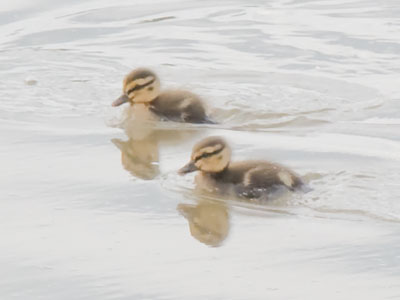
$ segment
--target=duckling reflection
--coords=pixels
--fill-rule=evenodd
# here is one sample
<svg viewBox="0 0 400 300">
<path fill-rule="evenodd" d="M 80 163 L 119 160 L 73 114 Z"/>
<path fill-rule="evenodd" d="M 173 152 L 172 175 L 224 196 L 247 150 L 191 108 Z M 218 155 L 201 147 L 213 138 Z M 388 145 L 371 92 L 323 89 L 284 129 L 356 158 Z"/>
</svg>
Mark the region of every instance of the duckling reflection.
<svg viewBox="0 0 400 300">
<path fill-rule="evenodd" d="M 146 180 L 150 180 L 155 178 L 159 173 L 159 158 L 158 141 L 152 138 L 152 134 L 144 139 L 139 140 L 135 140 L 131 138 L 129 140 L 125 141 L 115 138 L 110 141 L 119 148 L 121 152 L 121 162 L 124 169 L 128 171 L 132 176 L 140 178 Z"/>
<path fill-rule="evenodd" d="M 121 152 L 121 162 L 123 167 L 133 176 L 141 179 L 148 180 L 153 179 L 160 174 L 159 163 L 159 149 L 164 145 L 174 146 L 186 139 L 191 138 L 196 135 L 197 130 L 193 129 L 179 129 L 175 130 L 167 129 L 158 129 L 154 127 L 154 124 L 148 123 L 139 123 L 135 121 L 128 122 L 129 126 L 123 126 L 127 124 L 122 124 L 129 139 L 125 141 L 117 138 L 112 139 L 111 141 Z"/>
<path fill-rule="evenodd" d="M 201 199 L 197 204 L 184 204 L 182 203 L 178 205 L 177 209 L 188 221 L 191 235 L 200 242 L 210 246 L 216 247 L 221 246 L 222 242 L 227 238 L 230 228 L 230 222 L 229 209 L 227 205 L 220 201 L 214 201 Z"/>
</svg>

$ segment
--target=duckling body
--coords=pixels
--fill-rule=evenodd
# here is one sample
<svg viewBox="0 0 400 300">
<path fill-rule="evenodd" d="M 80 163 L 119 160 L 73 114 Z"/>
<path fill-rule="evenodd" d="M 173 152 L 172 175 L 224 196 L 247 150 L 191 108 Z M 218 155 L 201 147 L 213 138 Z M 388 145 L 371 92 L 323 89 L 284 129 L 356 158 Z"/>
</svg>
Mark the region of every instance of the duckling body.
<svg viewBox="0 0 400 300">
<path fill-rule="evenodd" d="M 210 191 L 217 191 L 225 194 L 232 193 L 249 198 L 258 198 L 265 194 L 271 193 L 282 187 L 284 187 L 292 191 L 301 186 L 303 182 L 293 172 L 283 166 L 265 161 L 241 161 L 230 163 L 223 171 L 215 173 L 201 172 L 196 177 L 196 181 L 197 185 Z"/>
<path fill-rule="evenodd" d="M 191 92 L 178 90 L 172 90 L 170 91 L 166 91 L 162 93 L 150 103 L 149 109 L 154 113 L 160 117 L 160 118 L 178 122 L 199 123 L 212 123 L 209 119 L 207 115 L 203 104 L 200 98 Z"/>
<path fill-rule="evenodd" d="M 211 191 L 215 191 L 224 194 L 235 194 L 241 197 L 252 198 L 259 198 L 277 190 L 283 187 L 291 191 L 298 189 L 303 185 L 302 180 L 291 170 L 281 165 L 272 162 L 252 160 L 236 162 L 230 162 L 230 158 L 231 150 L 225 141 L 219 137 L 210 137 L 201 141 L 194 146 L 190 162 L 179 171 L 183 174 L 198 170 L 201 172 L 196 176 L 196 185 L 201 188 Z"/>
<path fill-rule="evenodd" d="M 160 83 L 158 78 L 155 73 L 148 69 L 140 68 L 129 73 L 125 78 L 123 84 L 123 94 L 117 100 L 113 102 L 113 106 L 118 106 L 124 103 L 130 103 L 132 108 L 137 116 L 146 114 L 143 110 L 135 110 L 135 106 L 142 104 L 150 112 L 160 120 L 168 120 L 177 122 L 198 123 L 213 123 L 206 114 L 206 110 L 203 101 L 196 95 L 188 91 L 178 90 L 173 90 L 160 92 Z"/>
</svg>

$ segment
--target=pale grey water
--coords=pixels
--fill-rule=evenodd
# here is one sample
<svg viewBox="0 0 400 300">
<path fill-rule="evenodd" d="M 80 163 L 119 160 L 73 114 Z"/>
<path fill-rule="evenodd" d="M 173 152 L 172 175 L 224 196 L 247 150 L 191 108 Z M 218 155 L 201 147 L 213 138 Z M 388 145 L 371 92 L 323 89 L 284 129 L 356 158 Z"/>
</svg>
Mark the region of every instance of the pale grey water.
<svg viewBox="0 0 400 300">
<path fill-rule="evenodd" d="M 144 3 L 129 1 L 18 1 L 0 4 L 0 163 L 2 171 L 0 175 L 0 294 L 2 299 L 377 299 L 400 299 L 400 76 L 400 5 L 399 1 L 277 1 L 153 1 Z M 209 205 L 194 194 L 193 177 L 179 177 L 175 171 L 188 160 L 193 142 L 210 134 L 223 135 L 231 142 L 236 159 L 252 157 L 274 160 L 290 166 L 307 179 L 314 191 L 285 197 L 264 206 L 248 205 L 231 201 Z M 123 75 L 138 65 L 151 67 L 159 73 L 163 86 L 187 88 L 203 96 L 220 125 L 187 133 L 181 138 L 162 133 L 141 142 L 118 144 L 125 150 L 121 166 L 121 153 L 113 142 L 129 140 L 121 129 L 111 126 L 123 111 L 109 106 L 120 93 Z M 184 207 L 197 211 L 197 221 L 215 233 L 210 236 L 191 235 L 188 222 L 182 214 Z M 139 155 L 140 151 L 155 155 L 150 159 Z M 207 246 L 211 238 L 219 247 Z M 182 125 L 174 129 L 182 133 Z"/>
</svg>

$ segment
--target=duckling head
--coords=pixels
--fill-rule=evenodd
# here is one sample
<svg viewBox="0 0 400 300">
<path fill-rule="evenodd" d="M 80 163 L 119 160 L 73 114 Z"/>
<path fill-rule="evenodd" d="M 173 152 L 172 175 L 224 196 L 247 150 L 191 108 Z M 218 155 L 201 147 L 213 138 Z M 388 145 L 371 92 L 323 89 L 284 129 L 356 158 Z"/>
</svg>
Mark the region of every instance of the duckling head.
<svg viewBox="0 0 400 300">
<path fill-rule="evenodd" d="M 132 71 L 127 75 L 125 77 L 123 81 L 123 92 L 121 96 L 112 103 L 112 106 L 118 106 L 124 103 L 128 102 L 132 105 L 136 103 L 148 103 L 155 99 L 159 94 L 160 86 L 160 82 L 158 78 L 155 73 L 148 69 L 143 68 L 139 68 Z"/>
<path fill-rule="evenodd" d="M 223 171 L 228 165 L 230 161 L 231 155 L 231 150 L 229 146 L 223 138 L 215 136 L 204 139 L 196 144 L 193 148 L 190 162 L 180 169 L 179 172 L 181 175 L 192 172 L 198 170 L 209 173 L 218 173 Z"/>
</svg>

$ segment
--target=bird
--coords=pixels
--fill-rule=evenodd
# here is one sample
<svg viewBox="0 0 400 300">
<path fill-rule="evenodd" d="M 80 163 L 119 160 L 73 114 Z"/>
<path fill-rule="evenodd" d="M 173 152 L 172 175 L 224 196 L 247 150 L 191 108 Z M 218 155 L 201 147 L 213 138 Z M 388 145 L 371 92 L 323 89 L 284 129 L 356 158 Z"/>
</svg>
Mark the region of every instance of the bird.
<svg viewBox="0 0 400 300">
<path fill-rule="evenodd" d="M 121 96 L 112 103 L 113 107 L 128 103 L 134 108 L 136 108 L 136 115 L 141 115 L 142 119 L 152 118 L 158 120 L 165 120 L 188 123 L 206 123 L 211 124 L 216 123 L 210 119 L 206 112 L 205 106 L 202 99 L 192 92 L 183 90 L 172 90 L 160 91 L 160 81 L 158 77 L 152 70 L 145 68 L 138 68 L 126 75 L 123 81 L 123 92 Z M 142 116 L 150 113 L 151 117 L 144 117 Z"/>
<path fill-rule="evenodd" d="M 267 161 L 257 160 L 251 160 L 231 162 L 231 149 L 227 142 L 221 137 L 217 136 L 212 136 L 206 138 L 195 144 L 192 150 L 190 161 L 177 172 L 181 175 L 196 171 L 200 171 L 196 178 L 196 186 L 211 192 L 217 192 L 223 194 L 233 194 L 243 198 L 267 198 L 272 193 L 283 187 L 285 190 L 294 191 L 300 189 L 304 184 L 300 177 L 290 169 L 279 164 Z"/>
</svg>

